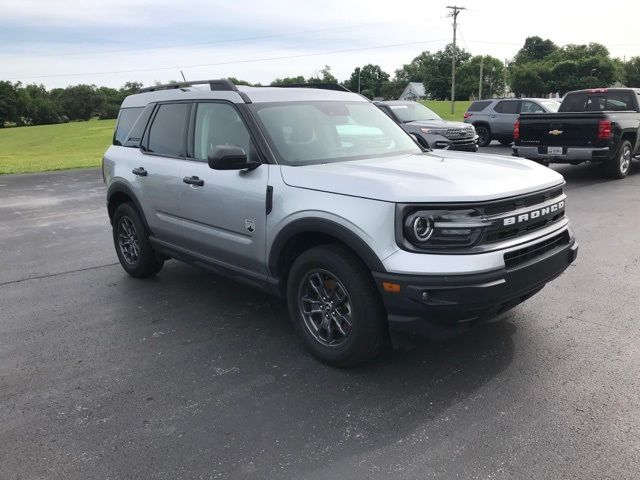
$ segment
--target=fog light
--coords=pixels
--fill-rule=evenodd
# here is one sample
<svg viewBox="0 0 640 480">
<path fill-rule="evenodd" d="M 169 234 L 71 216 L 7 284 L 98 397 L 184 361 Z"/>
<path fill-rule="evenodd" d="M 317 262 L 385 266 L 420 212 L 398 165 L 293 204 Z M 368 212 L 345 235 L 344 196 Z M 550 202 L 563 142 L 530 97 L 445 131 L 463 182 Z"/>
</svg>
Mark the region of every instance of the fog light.
<svg viewBox="0 0 640 480">
<path fill-rule="evenodd" d="M 423 291 L 421 297 L 422 301 L 426 303 L 429 301 L 429 293 L 427 291 Z"/>
</svg>

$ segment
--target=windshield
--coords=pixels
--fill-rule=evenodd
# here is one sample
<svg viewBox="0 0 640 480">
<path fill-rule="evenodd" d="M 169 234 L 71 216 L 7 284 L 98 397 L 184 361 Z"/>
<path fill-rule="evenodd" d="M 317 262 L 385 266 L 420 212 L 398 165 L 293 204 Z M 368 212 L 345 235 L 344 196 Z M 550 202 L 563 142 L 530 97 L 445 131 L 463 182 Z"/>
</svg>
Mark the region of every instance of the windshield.
<svg viewBox="0 0 640 480">
<path fill-rule="evenodd" d="M 559 108 L 561 103 L 559 101 L 549 100 L 539 100 L 539 102 L 544 108 L 548 110 L 548 112 L 557 112 Z"/>
<path fill-rule="evenodd" d="M 369 102 L 345 102 L 317 101 L 315 102 L 288 102 L 255 104 L 251 106 L 269 138 L 268 139 L 278 158 L 279 163 L 291 165 L 302 165 L 353 160 L 401 154 L 421 153 L 420 148 L 398 125 L 379 109 Z"/>
<path fill-rule="evenodd" d="M 415 102 L 414 103 L 400 104 L 390 104 L 388 105 L 401 123 L 404 123 L 416 121 L 437 120 L 442 120 L 442 118 L 425 106 L 419 103 Z"/>
</svg>

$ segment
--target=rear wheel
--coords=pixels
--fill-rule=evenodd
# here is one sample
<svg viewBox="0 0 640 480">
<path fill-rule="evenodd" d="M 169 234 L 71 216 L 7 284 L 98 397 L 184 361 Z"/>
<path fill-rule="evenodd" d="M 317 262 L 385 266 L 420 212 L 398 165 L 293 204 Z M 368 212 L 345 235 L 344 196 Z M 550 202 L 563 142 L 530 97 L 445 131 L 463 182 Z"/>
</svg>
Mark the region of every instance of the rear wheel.
<svg viewBox="0 0 640 480">
<path fill-rule="evenodd" d="M 153 249 L 148 239 L 149 234 L 144 225 L 136 208 L 130 203 L 122 203 L 116 210 L 113 217 L 113 237 L 115 249 L 121 265 L 125 271 L 134 277 L 141 278 L 153 275 L 160 271 L 164 262 Z"/>
<path fill-rule="evenodd" d="M 379 294 L 366 266 L 346 248 L 336 244 L 313 247 L 299 256 L 295 261 L 290 271 L 287 286 L 287 299 L 291 318 L 306 347 L 318 358 L 325 363 L 340 367 L 352 366 L 364 362 L 379 353 L 387 340 L 386 313 Z"/>
<path fill-rule="evenodd" d="M 475 129 L 478 136 L 478 147 L 484 147 L 488 146 L 491 142 L 491 133 L 488 127 L 484 125 L 475 125 Z"/>
<path fill-rule="evenodd" d="M 621 143 L 619 148 L 614 157 L 612 158 L 604 164 L 605 171 L 608 176 L 615 179 L 620 179 L 625 178 L 628 174 L 630 169 L 632 157 L 632 146 L 630 142 L 624 139 Z"/>
</svg>

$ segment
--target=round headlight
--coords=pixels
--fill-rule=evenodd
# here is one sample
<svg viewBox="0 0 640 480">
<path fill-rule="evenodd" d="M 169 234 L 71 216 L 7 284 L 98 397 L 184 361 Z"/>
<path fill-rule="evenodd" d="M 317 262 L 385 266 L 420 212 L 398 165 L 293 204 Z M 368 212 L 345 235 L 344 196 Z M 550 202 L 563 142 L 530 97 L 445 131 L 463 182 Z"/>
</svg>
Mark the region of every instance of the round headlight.
<svg viewBox="0 0 640 480">
<path fill-rule="evenodd" d="M 426 241 L 430 238 L 433 233 L 433 222 L 431 218 L 422 216 L 417 216 L 412 223 L 413 232 L 417 240 L 422 241 Z"/>
</svg>

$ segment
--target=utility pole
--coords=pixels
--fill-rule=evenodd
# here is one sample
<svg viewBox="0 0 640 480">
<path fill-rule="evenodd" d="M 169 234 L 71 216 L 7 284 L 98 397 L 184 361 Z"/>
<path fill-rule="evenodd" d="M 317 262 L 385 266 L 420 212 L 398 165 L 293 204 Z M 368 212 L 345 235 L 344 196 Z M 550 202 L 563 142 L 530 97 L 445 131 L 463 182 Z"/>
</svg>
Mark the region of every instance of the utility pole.
<svg viewBox="0 0 640 480">
<path fill-rule="evenodd" d="M 361 82 L 360 84 L 361 78 L 361 69 L 362 68 L 358 67 L 358 92 L 360 95 L 361 89 Z"/>
<path fill-rule="evenodd" d="M 505 59 L 504 66 L 505 64 L 504 70 L 503 97 L 504 98 L 506 98 L 507 88 L 507 72 L 509 64 L 508 59 Z"/>
<path fill-rule="evenodd" d="M 482 98 L 482 93 L 483 73 L 483 66 L 484 56 L 482 56 L 481 59 L 480 67 L 479 82 L 479 87 L 478 100 L 481 100 Z"/>
<path fill-rule="evenodd" d="M 452 78 L 451 101 L 451 113 L 454 114 L 455 110 L 455 68 L 456 64 L 455 60 L 456 50 L 456 39 L 457 21 L 457 17 L 461 10 L 466 10 L 466 7 L 450 6 L 445 7 L 450 9 L 452 13 L 448 14 L 453 18 L 453 44 L 452 67 Z"/>
</svg>

